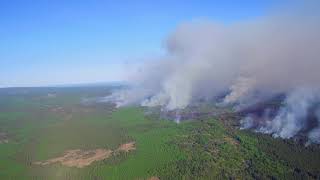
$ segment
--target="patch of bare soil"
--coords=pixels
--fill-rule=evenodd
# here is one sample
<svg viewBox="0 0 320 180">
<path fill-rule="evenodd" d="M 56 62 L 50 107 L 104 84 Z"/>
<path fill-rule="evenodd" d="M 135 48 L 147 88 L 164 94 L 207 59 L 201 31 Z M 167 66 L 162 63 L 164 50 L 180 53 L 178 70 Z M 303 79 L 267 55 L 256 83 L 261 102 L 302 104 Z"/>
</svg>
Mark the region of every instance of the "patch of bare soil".
<svg viewBox="0 0 320 180">
<path fill-rule="evenodd" d="M 151 177 L 147 180 L 160 180 L 158 177 L 154 176 L 152 177 Z"/>
<path fill-rule="evenodd" d="M 135 142 L 131 142 L 124 144 L 120 145 L 120 147 L 116 150 L 119 151 L 123 151 L 128 152 L 136 149 L 135 144 Z"/>
<path fill-rule="evenodd" d="M 89 165 L 94 162 L 96 161 L 100 161 L 106 159 L 112 155 L 113 155 L 113 152 L 117 152 L 122 151 L 128 152 L 135 149 L 135 142 L 131 142 L 121 145 L 114 151 L 107 149 L 84 150 L 77 149 L 73 150 L 69 150 L 65 152 L 63 156 L 55 158 L 54 158 L 44 161 L 35 162 L 34 164 L 39 165 L 48 165 L 56 163 L 60 163 L 65 166 L 72 167 L 82 168 Z"/>
<path fill-rule="evenodd" d="M 100 149 L 85 151 L 78 149 L 74 150 L 72 150 L 66 151 L 64 155 L 60 157 L 55 158 L 42 162 L 35 162 L 35 164 L 42 165 L 47 165 L 60 162 L 63 165 L 70 167 L 74 167 L 81 168 L 89 165 L 95 161 L 99 161 L 107 158 L 111 155 L 112 151 L 104 149 Z"/>
</svg>

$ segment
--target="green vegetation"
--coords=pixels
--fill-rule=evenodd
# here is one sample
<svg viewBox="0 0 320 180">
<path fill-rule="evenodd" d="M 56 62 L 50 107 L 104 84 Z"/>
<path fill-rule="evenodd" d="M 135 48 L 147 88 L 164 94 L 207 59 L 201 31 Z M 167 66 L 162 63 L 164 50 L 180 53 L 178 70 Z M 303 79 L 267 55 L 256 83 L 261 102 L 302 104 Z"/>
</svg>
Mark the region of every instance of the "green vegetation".
<svg viewBox="0 0 320 180">
<path fill-rule="evenodd" d="M 0 92 L 0 131 L 7 134 L 10 142 L 0 144 L 0 179 L 147 179 L 154 176 L 164 179 L 286 179 L 319 178 L 319 173 L 320 152 L 317 146 L 304 147 L 289 141 L 274 139 L 266 135 L 260 135 L 245 131 L 240 131 L 233 127 L 232 123 L 220 120 L 220 118 L 207 116 L 195 121 L 187 121 L 177 124 L 171 121 L 160 119 L 157 115 L 151 114 L 145 115 L 145 109 L 137 107 L 130 107 L 115 109 L 109 104 L 81 105 L 82 98 L 90 98 L 106 95 L 110 92 L 105 89 L 101 90 L 94 88 L 64 89 L 53 89 L 29 90 L 26 95 L 22 89 L 7 91 L 17 93 L 9 96 L 6 92 Z M 58 157 L 66 151 L 72 149 L 79 149 L 88 150 L 101 148 L 114 149 L 120 145 L 131 141 L 135 142 L 136 150 L 128 152 L 122 152 L 83 168 L 67 167 L 60 164 L 44 165 L 44 166 L 33 164 L 37 161 L 44 161 L 48 159 Z M 230 121 L 234 121 L 233 116 L 228 116 Z M 205 106 L 206 110 L 210 110 L 210 106 Z M 48 93 L 54 93 L 53 97 L 49 96 Z"/>
</svg>

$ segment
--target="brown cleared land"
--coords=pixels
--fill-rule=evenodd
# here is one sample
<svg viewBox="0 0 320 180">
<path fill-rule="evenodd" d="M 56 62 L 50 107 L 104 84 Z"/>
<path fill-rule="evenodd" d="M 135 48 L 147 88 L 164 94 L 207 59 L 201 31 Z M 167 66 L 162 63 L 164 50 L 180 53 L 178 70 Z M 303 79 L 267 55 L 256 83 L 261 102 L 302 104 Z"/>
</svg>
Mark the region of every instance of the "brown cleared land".
<svg viewBox="0 0 320 180">
<path fill-rule="evenodd" d="M 116 150 L 120 151 L 123 151 L 128 152 L 136 149 L 135 144 L 135 142 L 131 142 L 124 144 L 120 145 L 120 147 Z"/>
<path fill-rule="evenodd" d="M 147 180 L 160 180 L 158 177 L 154 176 L 152 177 L 151 177 Z"/>
<path fill-rule="evenodd" d="M 60 163 L 65 166 L 69 167 L 73 167 L 82 168 L 91 164 L 96 161 L 100 161 L 108 158 L 114 154 L 111 153 L 115 152 L 119 152 L 121 151 L 128 152 L 136 149 L 135 146 L 135 142 L 128 142 L 130 143 L 123 144 L 121 145 L 114 151 L 107 149 L 84 150 L 79 149 L 69 150 L 65 152 L 63 156 L 58 157 L 54 158 L 44 161 L 39 161 L 34 163 L 34 164 L 39 165 L 48 165 L 58 163 Z"/>
</svg>

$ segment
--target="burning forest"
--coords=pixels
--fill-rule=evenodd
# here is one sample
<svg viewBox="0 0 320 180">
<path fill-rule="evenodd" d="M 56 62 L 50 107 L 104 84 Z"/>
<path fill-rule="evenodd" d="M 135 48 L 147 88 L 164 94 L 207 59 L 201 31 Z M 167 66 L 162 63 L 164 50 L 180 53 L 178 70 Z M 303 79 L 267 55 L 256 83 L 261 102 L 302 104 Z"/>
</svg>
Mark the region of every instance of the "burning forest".
<svg viewBox="0 0 320 180">
<path fill-rule="evenodd" d="M 239 122 L 241 129 L 250 129 L 256 132 L 263 133 L 286 139 L 292 138 L 300 134 L 305 135 L 308 139 L 308 143 L 320 143 L 320 80 L 319 76 L 320 62 L 320 18 L 319 11 L 315 8 L 318 2 L 308 2 L 276 10 L 272 13 L 255 19 L 229 24 L 223 24 L 209 21 L 197 20 L 182 24 L 166 39 L 166 54 L 160 57 L 156 57 L 141 66 L 137 72 L 132 74 L 129 79 L 130 87 L 116 92 L 105 99 L 116 103 L 118 107 L 134 104 L 149 107 L 160 107 L 168 116 L 173 117 L 178 122 L 182 119 L 194 118 L 199 112 L 186 113 L 183 110 L 202 100 L 223 107 L 230 107 L 237 113 L 241 114 L 243 118 Z M 247 110 L 255 106 L 269 101 L 278 97 L 277 103 L 270 107 L 259 106 L 257 111 L 251 112 Z"/>
</svg>

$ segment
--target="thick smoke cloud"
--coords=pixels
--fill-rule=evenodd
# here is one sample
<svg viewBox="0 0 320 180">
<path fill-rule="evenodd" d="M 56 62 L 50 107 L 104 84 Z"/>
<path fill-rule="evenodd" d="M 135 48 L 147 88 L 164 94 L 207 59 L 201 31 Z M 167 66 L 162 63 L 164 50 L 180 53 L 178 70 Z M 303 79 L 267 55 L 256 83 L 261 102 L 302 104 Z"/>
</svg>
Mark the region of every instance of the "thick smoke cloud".
<svg viewBox="0 0 320 180">
<path fill-rule="evenodd" d="M 317 115 L 316 113 L 317 116 L 318 126 L 310 131 L 308 135 L 309 141 L 311 143 L 315 143 L 320 144 L 320 107 L 317 111 Z"/>
<path fill-rule="evenodd" d="M 226 25 L 212 22 L 194 21 L 180 25 L 168 38 L 166 42 L 167 55 L 151 61 L 140 68 L 139 72 L 133 75 L 130 81 L 134 89 L 115 93 L 112 98 L 118 98 L 121 105 L 136 103 L 146 106 L 161 106 L 168 110 L 185 108 L 191 103 L 200 99 L 209 99 L 228 91 L 222 103 L 227 104 L 244 104 L 251 103 L 279 93 L 291 94 L 286 101 L 286 106 L 281 109 L 278 115 L 260 127 L 259 131 L 288 139 L 303 129 L 304 117 L 313 97 L 318 95 L 320 87 L 320 27 L 319 2 L 310 3 L 283 9 L 267 16 L 256 18 L 250 21 L 244 21 Z M 312 130 L 309 135 L 313 142 L 319 142 L 319 129 Z M 310 89 L 313 96 L 300 92 L 300 88 Z M 243 121 L 248 129 L 251 122 Z"/>
<path fill-rule="evenodd" d="M 307 131 L 308 132 L 309 141 L 313 142 L 318 143 L 320 142 L 320 123 L 319 125 L 320 118 L 319 114 L 320 110 L 319 106 L 320 98 L 320 93 L 312 89 L 300 88 L 295 90 L 288 94 L 285 100 L 283 105 L 275 116 L 270 115 L 266 109 L 265 112 L 261 117 L 252 117 L 252 115 L 249 115 L 240 121 L 242 129 L 255 129 L 255 131 L 267 134 L 271 134 L 275 137 L 280 137 L 286 139 L 291 138 L 303 131 Z M 316 125 L 313 125 L 314 118 L 312 118 L 312 115 L 315 116 L 316 121 Z"/>
</svg>

